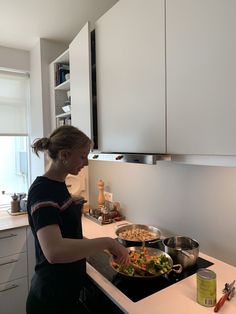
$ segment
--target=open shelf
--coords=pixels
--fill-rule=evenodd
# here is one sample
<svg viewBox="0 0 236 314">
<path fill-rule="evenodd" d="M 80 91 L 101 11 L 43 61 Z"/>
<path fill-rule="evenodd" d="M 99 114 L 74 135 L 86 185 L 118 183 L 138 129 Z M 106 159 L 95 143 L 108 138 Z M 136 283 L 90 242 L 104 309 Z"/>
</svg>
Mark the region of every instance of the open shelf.
<svg viewBox="0 0 236 314">
<path fill-rule="evenodd" d="M 67 112 L 65 113 L 61 113 L 63 114 L 56 115 L 56 118 L 61 118 L 66 117 L 71 115 L 71 112 Z"/>
<path fill-rule="evenodd" d="M 69 79 L 64 82 L 60 84 L 55 87 L 55 90 L 65 90 L 66 91 L 70 89 L 70 79 Z"/>
</svg>

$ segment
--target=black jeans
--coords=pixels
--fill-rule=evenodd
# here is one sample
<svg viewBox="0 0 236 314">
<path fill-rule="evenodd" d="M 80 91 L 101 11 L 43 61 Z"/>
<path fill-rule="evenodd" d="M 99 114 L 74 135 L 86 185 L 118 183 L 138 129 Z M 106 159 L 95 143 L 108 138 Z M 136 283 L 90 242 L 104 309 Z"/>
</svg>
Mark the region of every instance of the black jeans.
<svg viewBox="0 0 236 314">
<path fill-rule="evenodd" d="M 27 299 L 26 306 L 26 313 L 29 314 L 87 314 L 89 313 L 80 301 L 70 300 L 60 300 L 52 299 L 45 302 L 42 301 L 37 298 L 32 291 L 30 291 Z"/>
</svg>

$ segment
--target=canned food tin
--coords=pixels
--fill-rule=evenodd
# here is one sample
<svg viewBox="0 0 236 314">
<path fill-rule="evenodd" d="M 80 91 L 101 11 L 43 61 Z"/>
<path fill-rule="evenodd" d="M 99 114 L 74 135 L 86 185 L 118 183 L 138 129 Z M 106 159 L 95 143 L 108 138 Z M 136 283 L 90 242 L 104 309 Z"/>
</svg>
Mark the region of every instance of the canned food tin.
<svg viewBox="0 0 236 314">
<path fill-rule="evenodd" d="M 198 270 L 197 275 L 197 302 L 202 305 L 207 307 L 211 307 L 215 305 L 216 303 L 216 276 L 215 272 L 211 271 L 212 270 L 202 268 Z"/>
</svg>

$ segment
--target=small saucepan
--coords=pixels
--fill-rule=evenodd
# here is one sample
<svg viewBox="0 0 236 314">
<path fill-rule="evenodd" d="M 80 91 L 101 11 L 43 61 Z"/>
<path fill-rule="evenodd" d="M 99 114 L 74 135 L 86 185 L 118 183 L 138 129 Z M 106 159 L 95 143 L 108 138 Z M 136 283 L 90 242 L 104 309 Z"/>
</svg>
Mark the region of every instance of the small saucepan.
<svg viewBox="0 0 236 314">
<path fill-rule="evenodd" d="M 165 252 L 171 256 L 175 264 L 176 263 L 180 263 L 183 267 L 184 268 L 190 267 L 195 265 L 199 254 L 199 243 L 195 240 L 188 237 L 182 236 L 173 236 L 175 237 L 170 237 L 166 238 L 162 241 L 163 243 Z"/>
<path fill-rule="evenodd" d="M 147 246 L 150 244 L 160 241 L 161 235 L 161 231 L 157 228 L 153 226 L 146 225 L 140 224 L 124 224 L 118 226 L 115 232 L 120 243 L 127 247 L 136 246 Z"/>
</svg>

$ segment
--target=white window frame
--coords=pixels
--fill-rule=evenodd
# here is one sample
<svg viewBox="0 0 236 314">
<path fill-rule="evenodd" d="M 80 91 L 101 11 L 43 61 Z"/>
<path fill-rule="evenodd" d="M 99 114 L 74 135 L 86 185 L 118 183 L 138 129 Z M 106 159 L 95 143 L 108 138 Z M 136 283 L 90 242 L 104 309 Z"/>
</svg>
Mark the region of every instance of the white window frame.
<svg viewBox="0 0 236 314">
<path fill-rule="evenodd" d="M 5 72 L 11 74 L 17 73 L 15 74 L 21 74 L 27 77 L 28 77 L 27 87 L 27 98 L 26 109 L 26 113 L 27 119 L 26 117 L 27 128 L 26 126 L 27 132 L 25 133 L 19 133 L 13 134 L 15 133 L 10 134 L 7 132 L 5 133 L 1 132 L 0 136 L 26 136 L 27 138 L 27 151 L 26 149 L 27 155 L 27 190 L 28 190 L 30 183 L 31 174 L 31 170 L 30 163 L 31 165 L 30 144 L 30 136 L 29 132 L 30 126 L 30 77 L 29 72 L 11 69 L 0 67 L 0 72 Z M 0 203 L 0 210 L 5 209 L 7 208 L 5 207 L 9 207 L 10 203 L 6 204 Z M 0 185 L 3 186 L 1 182 L 0 181 Z M 16 192 L 23 192 L 21 191 L 15 191 Z M 9 191 L 11 194 L 13 191 Z M 1 194 L 3 192 L 1 191 L 0 191 Z M 8 191 L 4 192 L 8 193 Z"/>
</svg>

